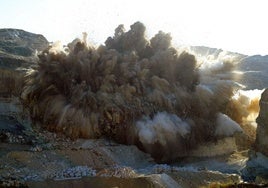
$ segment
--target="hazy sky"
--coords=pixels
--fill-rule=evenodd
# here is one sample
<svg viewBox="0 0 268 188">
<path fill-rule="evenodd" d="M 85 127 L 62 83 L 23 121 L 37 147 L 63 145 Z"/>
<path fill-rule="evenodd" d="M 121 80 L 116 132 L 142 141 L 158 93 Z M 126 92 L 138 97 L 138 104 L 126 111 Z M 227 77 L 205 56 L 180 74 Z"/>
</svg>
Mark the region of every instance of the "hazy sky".
<svg viewBox="0 0 268 188">
<path fill-rule="evenodd" d="M 81 33 L 85 31 L 89 34 L 89 39 L 97 44 L 103 43 L 108 36 L 112 36 L 116 27 L 120 24 L 124 24 L 127 31 L 130 25 L 137 21 L 143 22 L 147 28 L 147 36 L 151 37 L 160 30 L 171 33 L 174 45 L 201 45 L 220 48 L 250 55 L 255 54 L 260 54 L 264 55 L 268 54 L 268 28 L 267 24 L 268 14 L 268 0 L 164 0 L 83 0 L 0 0 L 0 28 L 17 28 L 36 33 L 42 34 L 50 41 L 55 41 L 60 40 L 65 43 L 71 42 L 75 37 L 81 37 Z"/>
</svg>

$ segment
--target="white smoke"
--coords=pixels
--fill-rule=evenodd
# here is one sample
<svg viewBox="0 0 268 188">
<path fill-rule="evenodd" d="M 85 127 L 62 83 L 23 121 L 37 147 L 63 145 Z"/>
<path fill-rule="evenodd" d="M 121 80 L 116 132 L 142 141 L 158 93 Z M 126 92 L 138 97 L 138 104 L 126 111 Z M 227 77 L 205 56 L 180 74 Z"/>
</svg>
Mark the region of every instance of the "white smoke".
<svg viewBox="0 0 268 188">
<path fill-rule="evenodd" d="M 178 136 L 184 137 L 186 135 L 190 132 L 190 125 L 186 122 L 184 121 L 176 115 L 165 112 L 158 112 L 153 118 L 153 119 L 146 117 L 142 120 L 137 121 L 136 124 L 138 131 L 139 140 L 144 144 L 154 144 L 158 142 L 159 143 L 163 146 L 165 146 L 168 141 L 176 141 Z"/>
<path fill-rule="evenodd" d="M 221 113 L 218 113 L 217 116 L 217 120 L 216 122 L 217 126 L 215 131 L 215 135 L 218 136 L 233 136 L 235 132 L 241 132 L 243 131 L 239 124 L 234 121 L 226 115 Z"/>
<path fill-rule="evenodd" d="M 229 54 L 228 53 L 223 51 L 224 52 L 218 53 L 220 54 L 202 56 L 198 55 L 196 56 L 199 64 L 200 82 L 204 84 L 213 84 L 217 80 L 229 80 L 234 82 L 234 77 L 238 77 L 237 76 L 235 72 L 236 68 L 235 68 L 239 61 L 239 56 L 235 55 Z"/>
</svg>

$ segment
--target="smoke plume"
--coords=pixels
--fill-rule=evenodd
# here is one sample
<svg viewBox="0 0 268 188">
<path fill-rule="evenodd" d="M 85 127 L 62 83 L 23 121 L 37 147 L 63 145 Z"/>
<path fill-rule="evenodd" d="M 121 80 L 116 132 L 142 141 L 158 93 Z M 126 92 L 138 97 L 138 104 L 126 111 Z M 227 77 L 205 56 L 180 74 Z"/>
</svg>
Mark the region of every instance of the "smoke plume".
<svg viewBox="0 0 268 188">
<path fill-rule="evenodd" d="M 216 121 L 217 126 L 215 131 L 215 135 L 220 136 L 231 136 L 236 132 L 242 132 L 242 128 L 240 127 L 238 123 L 237 123 L 231 119 L 226 115 L 221 113 L 219 113 L 217 119 L 217 123 Z"/>
<path fill-rule="evenodd" d="M 194 148 L 201 143 L 214 140 L 221 136 L 231 136 L 234 130 L 220 135 L 223 126 L 235 127 L 235 130 L 240 130 L 238 125 L 231 121 L 227 116 L 218 114 L 225 113 L 228 105 L 230 110 L 238 108 L 236 102 L 231 102 L 236 107 L 230 107 L 229 101 L 241 87 L 238 83 L 233 82 L 229 72 L 235 68 L 235 61 L 229 58 L 212 65 L 198 59 L 191 53 L 178 50 L 171 46 L 171 36 L 161 31 L 149 40 L 145 36 L 146 27 L 141 23 L 137 22 L 130 26 L 130 31 L 125 31 L 124 26 L 120 24 L 115 30 L 114 36 L 107 39 L 104 46 L 95 47 L 87 43 L 85 35 L 83 40 L 77 39 L 65 47 L 53 45 L 39 54 L 39 60 L 35 68 L 27 74 L 22 98 L 26 107 L 30 110 L 33 122 L 39 122 L 50 131 L 62 132 L 74 139 L 79 137 L 88 138 L 97 138 L 101 136 L 105 136 L 124 144 L 135 144 L 142 149 L 161 161 L 174 159 Z M 221 118 L 226 123 L 218 127 Z"/>
</svg>

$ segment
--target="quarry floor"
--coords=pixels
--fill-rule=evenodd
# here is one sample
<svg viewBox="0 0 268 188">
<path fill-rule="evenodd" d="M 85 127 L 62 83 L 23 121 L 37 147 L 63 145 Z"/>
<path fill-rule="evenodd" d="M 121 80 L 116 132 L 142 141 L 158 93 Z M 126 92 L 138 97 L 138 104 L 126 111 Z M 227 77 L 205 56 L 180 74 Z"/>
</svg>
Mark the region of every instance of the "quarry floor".
<svg viewBox="0 0 268 188">
<path fill-rule="evenodd" d="M 185 188 L 196 187 L 214 187 L 220 184 L 236 184 L 243 183 L 241 172 L 245 167 L 248 160 L 248 150 L 241 151 L 215 157 L 186 157 L 173 164 L 158 164 L 147 154 L 141 151 L 136 146 L 132 146 L 121 145 L 106 139 L 80 139 L 73 141 L 55 133 L 45 131 L 38 133 L 31 143 L 21 143 L 17 140 L 13 138 L 13 142 L 0 142 L 0 187 L 55 187 L 59 188 L 64 187 L 94 187 L 98 188 L 113 187 L 134 187 L 181 187 Z M 260 178 L 254 182 L 255 187 L 264 181 Z M 245 184 L 244 187 L 250 187 L 252 184 Z"/>
</svg>

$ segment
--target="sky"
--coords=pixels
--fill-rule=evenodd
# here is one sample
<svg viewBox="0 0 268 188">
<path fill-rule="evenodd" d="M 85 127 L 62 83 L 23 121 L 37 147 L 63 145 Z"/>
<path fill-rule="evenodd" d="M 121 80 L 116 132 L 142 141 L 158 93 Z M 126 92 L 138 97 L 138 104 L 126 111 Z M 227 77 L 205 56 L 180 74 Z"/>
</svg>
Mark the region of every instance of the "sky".
<svg viewBox="0 0 268 188">
<path fill-rule="evenodd" d="M 78 37 L 82 37 L 82 32 L 87 32 L 89 40 L 96 45 L 104 43 L 108 36 L 113 36 L 115 28 L 120 24 L 124 24 L 127 31 L 130 25 L 138 21 L 144 23 L 147 29 L 146 35 L 149 39 L 160 30 L 171 34 L 174 46 L 189 46 L 187 45 L 213 47 L 249 55 L 259 54 L 262 55 L 268 55 L 268 27 L 267 23 L 268 13 L 267 8 L 268 0 L 130 0 L 28 0 L 0 0 L 0 28 L 16 28 L 39 34 L 43 34 L 50 42 L 61 41 L 64 45 Z"/>
</svg>

